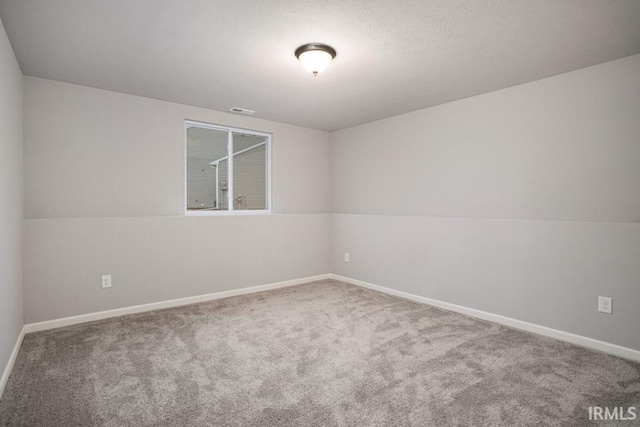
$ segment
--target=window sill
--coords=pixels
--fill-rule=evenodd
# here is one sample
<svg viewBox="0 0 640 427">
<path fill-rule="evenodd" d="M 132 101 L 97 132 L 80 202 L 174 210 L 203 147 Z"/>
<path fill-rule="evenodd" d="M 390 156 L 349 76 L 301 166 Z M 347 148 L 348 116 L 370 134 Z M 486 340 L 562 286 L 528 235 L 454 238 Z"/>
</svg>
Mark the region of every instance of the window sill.
<svg viewBox="0 0 640 427">
<path fill-rule="evenodd" d="M 195 210 L 193 211 L 186 211 L 185 214 L 187 216 L 245 216 L 268 215 L 272 214 L 270 210 L 236 210 L 232 211 L 200 210 Z"/>
</svg>

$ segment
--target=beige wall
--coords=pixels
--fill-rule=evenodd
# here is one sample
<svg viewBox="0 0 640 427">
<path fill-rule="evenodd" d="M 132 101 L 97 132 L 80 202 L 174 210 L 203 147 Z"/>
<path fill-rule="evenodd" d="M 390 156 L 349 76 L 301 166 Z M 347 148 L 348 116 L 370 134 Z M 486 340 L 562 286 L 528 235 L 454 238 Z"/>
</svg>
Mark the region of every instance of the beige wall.
<svg viewBox="0 0 640 427">
<path fill-rule="evenodd" d="M 640 294 L 640 54 L 574 72 L 332 133 L 332 193 L 335 214 L 332 218 L 332 272 L 384 286 L 640 349 L 640 310 L 636 307 Z M 612 316 L 596 312 L 598 295 L 614 297 Z M 343 263 L 343 252 L 350 252 L 351 263 Z"/>
<path fill-rule="evenodd" d="M 22 115 L 23 91 L 23 77 L 8 40 L 2 23 L 0 20 L 0 374 L 1 376 L 23 325 L 22 266 L 23 169 L 23 154 L 22 137 L 23 119 Z"/>
<path fill-rule="evenodd" d="M 25 319 L 30 322 L 281 281 L 329 272 L 329 234 L 330 184 L 328 169 L 330 154 L 329 133 L 182 105 L 35 78 L 26 77 L 25 85 Z M 184 217 L 184 119 L 214 123 L 273 133 L 273 215 L 256 217 Z M 106 290 L 100 289 L 100 275 L 113 273 L 113 288 Z"/>
</svg>

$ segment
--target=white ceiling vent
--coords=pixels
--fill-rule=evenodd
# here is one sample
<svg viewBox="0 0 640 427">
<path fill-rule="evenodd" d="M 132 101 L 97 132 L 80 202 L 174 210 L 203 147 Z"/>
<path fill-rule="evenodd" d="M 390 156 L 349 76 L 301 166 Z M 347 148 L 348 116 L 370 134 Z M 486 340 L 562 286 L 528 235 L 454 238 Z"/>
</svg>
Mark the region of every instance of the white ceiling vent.
<svg viewBox="0 0 640 427">
<path fill-rule="evenodd" d="M 256 112 L 253 110 L 251 110 L 243 108 L 236 107 L 232 107 L 229 111 L 233 113 L 235 113 L 245 115 L 252 115 Z"/>
</svg>

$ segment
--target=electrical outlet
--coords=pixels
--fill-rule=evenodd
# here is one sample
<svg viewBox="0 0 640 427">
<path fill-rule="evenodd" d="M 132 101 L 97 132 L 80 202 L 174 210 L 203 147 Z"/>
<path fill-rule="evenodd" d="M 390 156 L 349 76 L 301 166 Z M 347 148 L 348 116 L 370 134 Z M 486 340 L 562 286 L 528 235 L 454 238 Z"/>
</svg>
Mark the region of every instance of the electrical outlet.
<svg viewBox="0 0 640 427">
<path fill-rule="evenodd" d="M 345 253 L 344 256 L 344 262 L 348 262 L 346 263 L 350 262 L 350 255 L 349 253 Z"/>
<path fill-rule="evenodd" d="M 112 286 L 111 275 L 102 275 L 102 288 L 111 288 Z"/>
<path fill-rule="evenodd" d="M 598 301 L 598 311 L 603 313 L 612 314 L 612 298 L 608 297 L 599 296 Z"/>
</svg>

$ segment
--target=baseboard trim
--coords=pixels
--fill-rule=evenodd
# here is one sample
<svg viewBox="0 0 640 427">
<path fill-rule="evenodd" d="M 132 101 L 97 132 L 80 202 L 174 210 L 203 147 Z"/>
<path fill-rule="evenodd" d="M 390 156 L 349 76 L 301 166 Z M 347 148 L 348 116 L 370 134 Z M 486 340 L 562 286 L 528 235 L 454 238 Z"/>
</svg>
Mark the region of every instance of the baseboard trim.
<svg viewBox="0 0 640 427">
<path fill-rule="evenodd" d="M 247 294 L 256 293 L 308 283 L 313 281 L 322 280 L 330 278 L 330 274 L 319 275 L 262 285 L 189 297 L 145 304 L 104 311 L 74 316 L 29 324 L 24 326 L 23 333 L 30 333 L 48 330 L 83 323 L 131 314 L 146 312 L 161 309 L 176 307 Z"/>
<path fill-rule="evenodd" d="M 556 339 L 603 352 L 627 359 L 640 362 L 640 351 L 610 343 L 563 331 L 527 322 L 487 312 L 416 295 L 388 288 L 363 281 L 335 274 L 329 274 L 330 278 L 336 280 L 395 296 L 441 308 L 466 315 L 500 324 L 517 329 Z"/>
<path fill-rule="evenodd" d="M 15 362 L 25 334 L 25 329 L 24 325 L 19 334 L 11 354 L 7 363 L 0 379 L 0 398 L 2 397 L 5 387 L 7 383 Z"/>
</svg>

